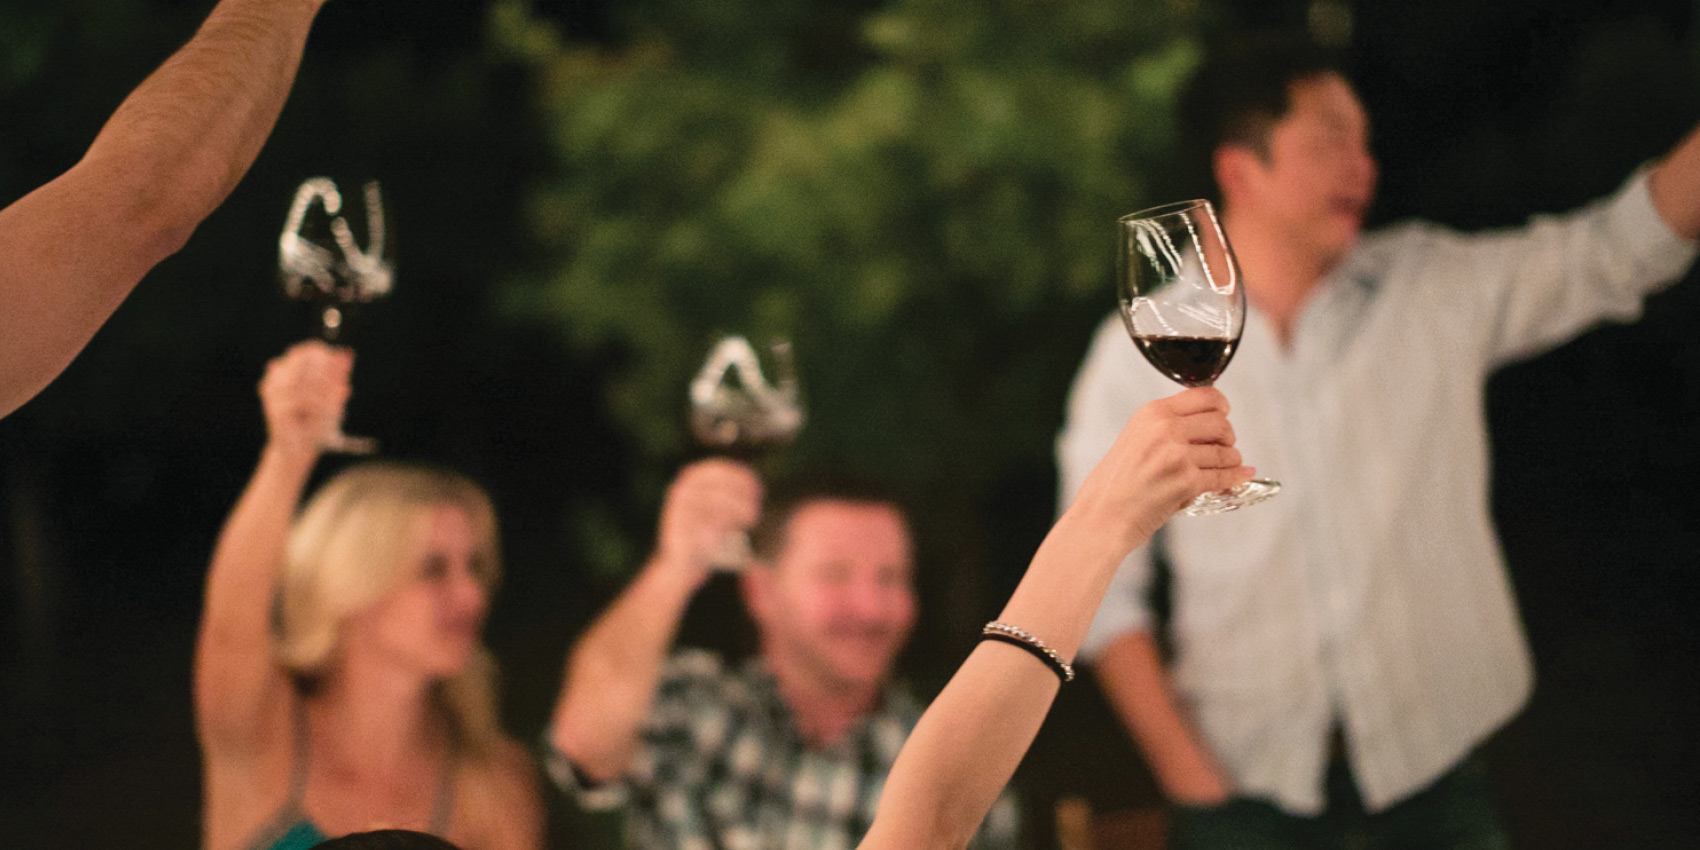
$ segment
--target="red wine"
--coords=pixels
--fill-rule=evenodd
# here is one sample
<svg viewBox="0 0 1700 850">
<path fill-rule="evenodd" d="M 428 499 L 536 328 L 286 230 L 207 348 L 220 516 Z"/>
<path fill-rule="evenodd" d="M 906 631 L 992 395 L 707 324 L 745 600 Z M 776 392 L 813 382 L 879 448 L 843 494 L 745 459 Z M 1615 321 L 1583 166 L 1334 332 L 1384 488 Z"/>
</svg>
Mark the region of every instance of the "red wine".
<svg viewBox="0 0 1700 850">
<path fill-rule="evenodd" d="M 1147 360 L 1161 372 L 1172 379 L 1188 387 L 1208 386 L 1222 373 L 1232 357 L 1237 346 L 1237 339 L 1227 339 L 1169 336 L 1135 336 L 1134 340 Z"/>
</svg>

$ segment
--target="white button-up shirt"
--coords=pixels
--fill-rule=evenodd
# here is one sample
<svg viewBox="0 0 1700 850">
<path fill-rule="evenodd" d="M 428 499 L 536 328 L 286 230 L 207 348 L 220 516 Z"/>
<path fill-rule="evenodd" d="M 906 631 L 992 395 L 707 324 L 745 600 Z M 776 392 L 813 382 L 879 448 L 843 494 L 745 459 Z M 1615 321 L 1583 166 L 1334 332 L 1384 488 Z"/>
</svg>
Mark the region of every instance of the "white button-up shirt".
<svg viewBox="0 0 1700 850">
<path fill-rule="evenodd" d="M 1494 368 L 1562 343 L 1602 320 L 1633 320 L 1645 294 L 1681 276 L 1696 248 L 1670 230 L 1653 209 L 1645 176 L 1638 176 L 1612 197 L 1567 215 L 1538 218 L 1522 229 L 1467 235 L 1422 222 L 1372 232 L 1309 297 L 1284 350 L 1264 317 L 1252 310 L 1237 354 L 1216 385 L 1232 402 L 1231 418 L 1245 462 L 1285 488 L 1274 499 L 1234 513 L 1172 520 L 1159 538 L 1173 567 L 1174 683 L 1183 705 L 1239 795 L 1269 799 L 1299 815 L 1321 811 L 1328 733 L 1337 720 L 1347 736 L 1350 763 L 1368 808 L 1378 811 L 1427 785 L 1521 708 L 1531 688 L 1532 664 L 1490 519 L 1484 385 Z M 1139 405 L 1180 390 L 1143 360 L 1114 315 L 1101 326 L 1074 386 L 1058 451 L 1064 505 Z M 1119 634 L 1149 628 L 1150 554 L 1142 548 L 1123 564 L 1081 652 L 1089 658 Z"/>
</svg>

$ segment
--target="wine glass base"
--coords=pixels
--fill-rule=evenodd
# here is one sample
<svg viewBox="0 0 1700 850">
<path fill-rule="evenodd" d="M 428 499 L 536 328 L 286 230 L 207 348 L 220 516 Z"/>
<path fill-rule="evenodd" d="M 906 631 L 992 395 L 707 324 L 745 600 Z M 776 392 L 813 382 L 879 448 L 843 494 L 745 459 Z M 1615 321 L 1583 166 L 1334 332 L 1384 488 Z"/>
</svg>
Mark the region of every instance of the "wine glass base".
<svg viewBox="0 0 1700 850">
<path fill-rule="evenodd" d="M 1277 494 L 1281 488 L 1280 482 L 1264 479 L 1252 479 L 1229 489 L 1204 493 L 1179 513 L 1189 516 L 1208 516 L 1236 510 L 1265 500 Z"/>
<path fill-rule="evenodd" d="M 376 453 L 378 449 L 378 439 L 371 437 L 352 436 L 338 432 L 327 436 L 320 442 L 320 448 L 326 452 L 342 454 L 359 455 L 368 455 Z"/>
<path fill-rule="evenodd" d="M 740 530 L 730 532 L 723 538 L 719 547 L 710 561 L 710 569 L 717 572 L 737 573 L 743 571 L 754 558 L 752 543 L 749 533 Z"/>
</svg>

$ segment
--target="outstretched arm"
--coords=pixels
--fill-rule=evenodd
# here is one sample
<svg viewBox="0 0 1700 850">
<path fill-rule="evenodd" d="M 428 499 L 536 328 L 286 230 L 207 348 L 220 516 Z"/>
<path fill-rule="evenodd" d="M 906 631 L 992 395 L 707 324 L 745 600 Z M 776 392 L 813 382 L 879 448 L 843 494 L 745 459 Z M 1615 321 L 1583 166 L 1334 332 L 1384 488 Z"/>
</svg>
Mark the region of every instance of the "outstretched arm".
<svg viewBox="0 0 1700 850">
<path fill-rule="evenodd" d="M 1250 477 L 1251 470 L 1241 467 L 1223 397 L 1214 389 L 1193 389 L 1141 407 L 1085 483 L 1075 501 L 1049 533 L 999 619 L 1038 636 L 1064 658 L 1072 658 L 1118 565 L 1128 552 L 1146 540 L 1175 511 L 1202 492 L 1231 486 Z M 1031 745 L 1060 685 L 1055 673 L 1023 650 L 1003 643 L 981 642 L 924 715 L 904 747 L 885 785 L 875 821 L 861 848 L 963 848 Z"/>
<path fill-rule="evenodd" d="M 575 645 L 568 661 L 564 684 L 549 730 L 550 744 L 592 780 L 606 782 L 624 774 L 635 752 L 639 730 L 653 700 L 666 657 L 689 601 L 708 575 L 710 561 L 728 533 L 754 524 L 761 502 L 761 485 L 749 468 L 724 459 L 710 459 L 685 468 L 673 482 L 663 507 L 656 552 L 631 584 Z"/>
<path fill-rule="evenodd" d="M 0 211 L 0 417 L 11 412 L 46 386 L 74 357 L 148 271 L 184 244 L 195 227 L 223 201 L 247 170 L 269 134 L 290 89 L 312 20 L 324 0 L 222 0 L 190 42 L 171 57 L 121 104 L 80 161 L 67 172 Z"/>
<path fill-rule="evenodd" d="M 285 710 L 288 682 L 272 655 L 271 614 L 288 532 L 298 501 L 320 453 L 319 441 L 339 423 L 348 394 L 352 354 L 315 341 L 300 343 L 269 364 L 260 388 L 269 434 L 258 465 L 220 534 L 209 570 L 195 658 L 194 689 L 197 729 L 206 757 L 215 760 L 250 752 L 270 721 Z"/>
</svg>

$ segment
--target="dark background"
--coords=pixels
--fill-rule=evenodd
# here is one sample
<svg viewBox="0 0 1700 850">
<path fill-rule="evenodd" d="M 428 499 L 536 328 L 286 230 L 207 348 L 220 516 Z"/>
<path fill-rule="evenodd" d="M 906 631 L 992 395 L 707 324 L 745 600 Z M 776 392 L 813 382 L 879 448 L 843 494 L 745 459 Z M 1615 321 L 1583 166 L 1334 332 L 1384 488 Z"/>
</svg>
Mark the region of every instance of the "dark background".
<svg viewBox="0 0 1700 850">
<path fill-rule="evenodd" d="M 0 842 L 16 847 L 187 846 L 197 841 L 198 766 L 189 713 L 189 658 L 205 561 L 218 526 L 249 471 L 262 437 L 253 386 L 266 359 L 309 331 L 307 312 L 278 298 L 270 265 L 285 203 L 302 176 L 324 172 L 346 183 L 383 176 L 400 246 L 397 294 L 357 318 L 352 340 L 360 352 L 349 430 L 381 436 L 387 453 L 461 467 L 490 486 L 503 518 L 509 580 L 493 611 L 488 640 L 502 660 L 508 727 L 528 739 L 542 728 L 567 642 L 618 586 L 619 578 L 591 571 L 572 513 L 622 486 L 633 453 L 601 390 L 620 354 L 570 349 L 552 327 L 500 310 L 504 282 L 537 261 L 524 219 L 528 187 L 550 164 L 530 74 L 485 49 L 485 4 L 332 0 L 319 19 L 297 88 L 272 140 L 241 187 L 180 254 L 158 267 L 59 382 L 0 425 Z M 1535 701 L 1487 747 L 1496 786 L 1519 848 L 1690 847 L 1700 843 L 1695 605 L 1700 602 L 1700 340 L 1700 286 L 1692 278 L 1651 301 L 1641 323 L 1598 330 L 1537 360 L 1503 370 L 1489 385 L 1496 517 L 1538 662 Z M 1384 176 L 1376 220 L 1423 216 L 1469 229 L 1511 224 L 1602 195 L 1700 119 L 1700 39 L 1692 2 L 1413 1 L 1354 4 L 1354 43 Z M 0 76 L 0 198 L 11 200 L 70 166 L 125 93 L 192 31 L 207 4 L 185 0 L 14 1 L 0 18 L 6 76 Z M 1090 685 L 1068 688 L 1018 779 L 1040 819 L 1054 796 L 1080 794 L 1104 810 L 1150 803 L 1150 781 Z M 986 518 L 978 603 L 994 607 L 1049 522 L 1054 475 L 1039 462 L 1007 470 L 1001 490 L 973 507 Z M 615 38 L 611 2 L 537 3 L 575 39 Z M 1226 26 L 1288 24 L 1304 19 L 1304 5 L 1244 1 L 1224 5 Z M 912 652 L 908 663 L 922 684 L 936 683 L 957 658 Z M 718 623 L 734 605 L 719 587 L 697 615 Z M 1084 350 L 1085 334 L 1055 344 Z"/>
</svg>

